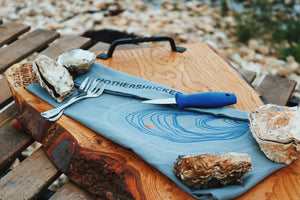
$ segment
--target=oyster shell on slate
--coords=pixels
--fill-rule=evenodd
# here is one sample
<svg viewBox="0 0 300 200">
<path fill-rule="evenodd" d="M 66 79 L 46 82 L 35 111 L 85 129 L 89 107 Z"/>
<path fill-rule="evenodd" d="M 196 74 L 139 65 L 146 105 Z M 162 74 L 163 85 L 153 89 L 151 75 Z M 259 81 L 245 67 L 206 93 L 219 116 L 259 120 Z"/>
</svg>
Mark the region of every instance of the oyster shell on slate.
<svg viewBox="0 0 300 200">
<path fill-rule="evenodd" d="M 250 128 L 253 136 L 258 143 L 262 152 L 271 160 L 275 162 L 280 163 L 290 164 L 292 161 L 300 156 L 299 152 L 300 150 L 300 109 L 297 107 L 293 107 L 279 106 L 271 104 L 267 104 L 260 107 L 249 114 Z"/>
<path fill-rule="evenodd" d="M 73 49 L 73 50 L 63 53 L 58 56 L 57 61 L 59 63 L 65 67 L 71 72 L 69 73 L 80 75 L 78 74 L 82 74 L 90 70 L 94 63 L 96 58 L 96 55 L 93 53 L 89 51 L 80 49 Z"/>
<path fill-rule="evenodd" d="M 173 168 L 175 175 L 185 184 L 189 186 L 193 186 L 199 189 L 204 188 L 208 188 L 231 184 L 238 183 L 238 184 L 242 183 L 242 177 L 247 173 L 253 170 L 250 155 L 230 152 L 222 155 L 216 155 L 204 154 L 196 156 L 179 156 L 175 162 Z"/>
<path fill-rule="evenodd" d="M 39 80 L 41 87 L 45 88 L 54 99 L 58 102 L 62 102 L 64 99 L 72 94 L 74 86 L 74 82 L 72 77 L 66 68 L 59 64 L 53 59 L 45 55 L 41 54 L 34 60 L 33 65 L 33 70 L 36 74 Z"/>
</svg>

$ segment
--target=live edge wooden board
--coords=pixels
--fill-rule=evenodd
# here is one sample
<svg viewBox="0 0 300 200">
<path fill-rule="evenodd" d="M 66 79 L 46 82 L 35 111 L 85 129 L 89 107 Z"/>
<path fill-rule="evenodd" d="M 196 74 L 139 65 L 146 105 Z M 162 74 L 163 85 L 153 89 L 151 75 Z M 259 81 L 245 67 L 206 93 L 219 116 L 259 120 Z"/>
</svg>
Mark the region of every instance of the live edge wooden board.
<svg viewBox="0 0 300 200">
<path fill-rule="evenodd" d="M 64 115 L 56 122 L 45 121 L 39 114 L 53 107 L 25 89 L 28 84 L 38 81 L 32 71 L 32 63 L 20 63 L 12 66 L 5 73 L 7 79 L 20 114 L 19 118 L 14 121 L 14 126 L 27 132 L 36 140 L 42 143 L 49 157 L 61 171 L 67 175 L 70 179 L 100 199 L 180 199 L 194 199 L 153 167 L 148 164 L 130 150 L 122 147 L 94 132 L 72 119 Z M 239 102 L 233 108 L 250 111 L 263 104 L 258 94 L 215 50 L 205 43 L 182 45 L 188 49 L 184 53 L 172 52 L 169 47 L 163 47 L 115 51 L 112 58 L 105 60 L 98 59 L 97 62 L 123 72 L 163 84 L 177 89 L 187 93 L 193 93 L 211 91 L 221 91 L 235 93 Z M 240 198 L 245 199 L 256 197 L 261 193 L 274 192 L 274 187 L 280 188 L 276 180 L 285 180 L 287 174 L 291 176 L 300 169 L 295 169 L 298 160 L 291 165 L 275 173 L 256 186 Z M 258 199 L 266 199 L 265 195 Z M 292 184 L 288 181 L 289 186 L 293 188 Z"/>
</svg>

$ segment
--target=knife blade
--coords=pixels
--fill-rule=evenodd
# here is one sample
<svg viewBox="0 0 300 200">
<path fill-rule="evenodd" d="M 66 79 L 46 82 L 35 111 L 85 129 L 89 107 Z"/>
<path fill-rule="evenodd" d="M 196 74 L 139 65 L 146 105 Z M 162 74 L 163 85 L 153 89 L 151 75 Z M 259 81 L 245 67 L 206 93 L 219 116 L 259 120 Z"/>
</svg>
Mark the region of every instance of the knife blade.
<svg viewBox="0 0 300 200">
<path fill-rule="evenodd" d="M 219 92 L 203 92 L 205 93 L 187 94 L 176 93 L 174 98 L 160 99 L 148 100 L 142 101 L 142 103 L 157 104 L 176 104 L 179 109 L 186 107 L 220 107 L 235 104 L 237 101 L 236 95 L 231 93 Z"/>
</svg>

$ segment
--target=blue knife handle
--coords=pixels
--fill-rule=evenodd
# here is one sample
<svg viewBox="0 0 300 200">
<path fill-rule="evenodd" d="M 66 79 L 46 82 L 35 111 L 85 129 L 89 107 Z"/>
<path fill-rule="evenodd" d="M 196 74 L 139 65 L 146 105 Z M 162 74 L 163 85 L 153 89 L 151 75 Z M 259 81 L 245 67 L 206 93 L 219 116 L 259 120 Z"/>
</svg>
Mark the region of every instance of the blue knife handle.
<svg viewBox="0 0 300 200">
<path fill-rule="evenodd" d="M 189 95 L 178 93 L 175 94 L 175 98 L 179 109 L 186 107 L 220 107 L 229 105 L 234 104 L 237 102 L 237 98 L 236 98 L 235 94 L 230 93 L 218 92 L 203 92 L 205 93 L 189 94 Z"/>
</svg>

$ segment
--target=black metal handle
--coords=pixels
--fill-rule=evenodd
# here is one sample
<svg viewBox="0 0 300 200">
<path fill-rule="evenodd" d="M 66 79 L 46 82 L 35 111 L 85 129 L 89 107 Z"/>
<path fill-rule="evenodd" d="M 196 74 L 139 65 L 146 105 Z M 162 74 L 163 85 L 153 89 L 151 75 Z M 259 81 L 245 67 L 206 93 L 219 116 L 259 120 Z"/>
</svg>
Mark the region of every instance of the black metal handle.
<svg viewBox="0 0 300 200">
<path fill-rule="evenodd" d="M 107 53 L 108 54 L 102 53 L 96 56 L 98 57 L 96 58 L 105 59 L 111 58 L 114 51 L 117 45 L 124 44 L 135 44 L 145 42 L 150 42 L 165 41 L 169 41 L 172 49 L 172 51 L 179 52 L 183 52 L 187 49 L 183 47 L 176 46 L 174 41 L 172 37 L 168 36 L 153 36 L 151 37 L 140 37 L 130 38 L 120 39 L 113 41 Z"/>
</svg>

